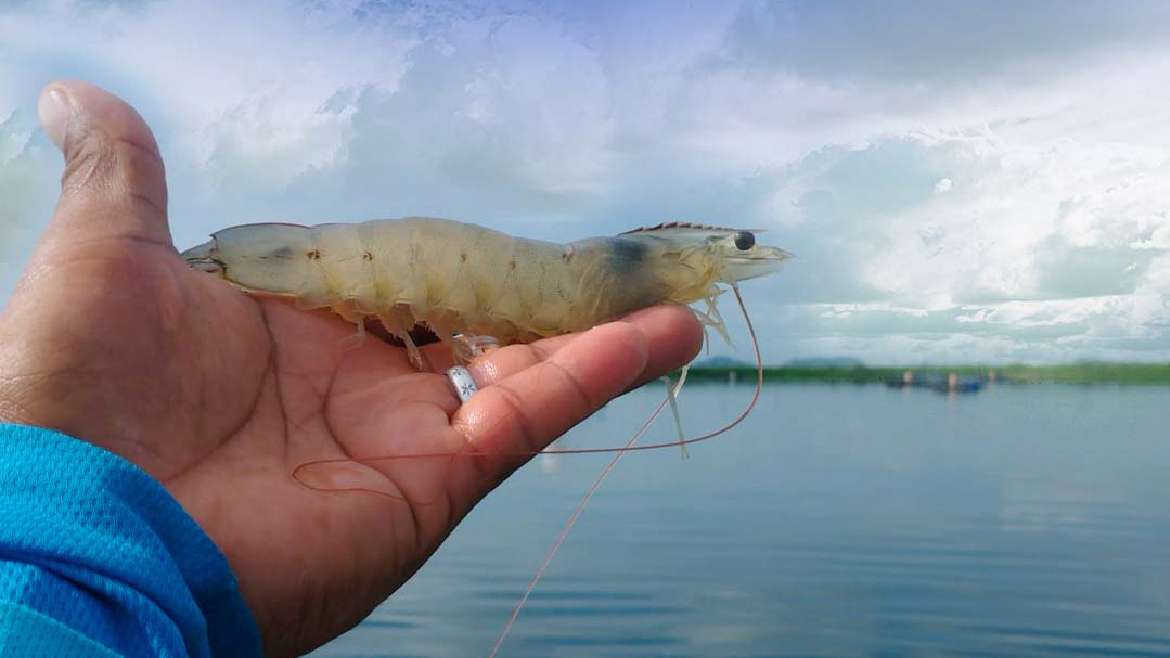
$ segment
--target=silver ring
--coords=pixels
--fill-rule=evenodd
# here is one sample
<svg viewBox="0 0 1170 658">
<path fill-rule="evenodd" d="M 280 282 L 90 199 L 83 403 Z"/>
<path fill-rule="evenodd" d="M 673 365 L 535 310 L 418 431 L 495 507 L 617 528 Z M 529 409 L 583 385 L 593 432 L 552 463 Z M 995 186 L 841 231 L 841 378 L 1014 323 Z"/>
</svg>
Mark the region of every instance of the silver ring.
<svg viewBox="0 0 1170 658">
<path fill-rule="evenodd" d="M 456 365 L 447 370 L 448 377 L 459 399 L 464 403 L 469 399 L 477 392 L 478 388 L 469 370 L 465 367 Z"/>
</svg>

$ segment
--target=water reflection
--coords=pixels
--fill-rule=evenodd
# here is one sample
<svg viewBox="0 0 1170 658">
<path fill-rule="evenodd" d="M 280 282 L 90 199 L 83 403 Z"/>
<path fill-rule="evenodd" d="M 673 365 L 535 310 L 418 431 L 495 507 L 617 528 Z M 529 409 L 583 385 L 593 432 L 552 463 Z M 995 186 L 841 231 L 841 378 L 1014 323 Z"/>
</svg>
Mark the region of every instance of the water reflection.
<svg viewBox="0 0 1170 658">
<path fill-rule="evenodd" d="M 692 459 L 683 461 L 675 450 L 628 455 L 599 493 L 523 614 L 502 656 L 1039 656 L 1072 655 L 1170 656 L 1170 485 L 1164 415 L 1170 389 L 1102 387 L 989 387 L 978 395 L 955 398 L 875 386 L 777 386 L 768 388 L 756 412 L 734 433 L 692 448 Z M 485 501 L 419 575 L 366 623 L 318 652 L 319 656 L 484 656 L 547 546 L 607 455 L 559 455 L 541 458 Z M 575 447 L 620 444 L 660 399 L 660 389 L 628 395 L 568 437 Z M 689 434 L 712 428 L 735 415 L 750 394 L 748 387 L 690 387 L 681 410 Z M 672 440 L 671 426 L 664 421 L 647 440 Z"/>
</svg>

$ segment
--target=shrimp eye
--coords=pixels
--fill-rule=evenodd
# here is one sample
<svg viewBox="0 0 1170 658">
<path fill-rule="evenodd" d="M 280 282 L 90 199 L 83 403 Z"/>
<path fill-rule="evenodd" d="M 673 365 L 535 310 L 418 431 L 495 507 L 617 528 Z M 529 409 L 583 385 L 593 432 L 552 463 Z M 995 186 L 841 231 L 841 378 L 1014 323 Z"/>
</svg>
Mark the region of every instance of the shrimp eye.
<svg viewBox="0 0 1170 658">
<path fill-rule="evenodd" d="M 733 240 L 737 249 L 742 250 L 747 250 L 754 246 L 756 241 L 753 233 L 746 231 L 740 231 L 735 234 Z"/>
</svg>

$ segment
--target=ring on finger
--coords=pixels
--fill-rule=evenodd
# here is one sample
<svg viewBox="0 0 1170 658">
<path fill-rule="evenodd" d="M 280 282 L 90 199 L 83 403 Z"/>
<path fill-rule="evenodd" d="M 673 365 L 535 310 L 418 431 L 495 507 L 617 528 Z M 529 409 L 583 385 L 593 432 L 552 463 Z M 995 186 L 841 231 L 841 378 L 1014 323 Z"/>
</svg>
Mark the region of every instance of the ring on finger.
<svg viewBox="0 0 1170 658">
<path fill-rule="evenodd" d="M 447 375 L 456 394 L 460 401 L 464 403 L 474 395 L 478 388 L 470 371 L 465 366 L 457 365 L 447 369 Z"/>
</svg>

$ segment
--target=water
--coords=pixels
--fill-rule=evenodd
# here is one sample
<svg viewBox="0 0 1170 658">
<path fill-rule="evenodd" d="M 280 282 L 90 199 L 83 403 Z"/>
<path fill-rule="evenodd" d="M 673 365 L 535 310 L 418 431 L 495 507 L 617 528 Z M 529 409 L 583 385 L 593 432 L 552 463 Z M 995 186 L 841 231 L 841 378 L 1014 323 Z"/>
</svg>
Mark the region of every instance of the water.
<svg viewBox="0 0 1170 658">
<path fill-rule="evenodd" d="M 627 455 L 594 500 L 523 613 L 501 656 L 558 657 L 1055 656 L 1170 656 L 1170 433 L 1167 428 L 1170 387 L 1003 386 L 953 399 L 928 391 L 865 386 L 784 385 L 766 388 L 760 405 L 744 425 L 713 442 L 694 446 L 687 461 L 674 449 Z M 314 656 L 486 656 L 512 605 L 578 498 L 607 456 L 540 457 L 485 501 L 418 575 L 358 628 L 318 651 Z M 569 446 L 620 445 L 662 393 L 643 389 L 613 404 L 565 438 Z M 748 387 L 692 386 L 684 394 L 684 421 L 691 434 L 733 417 L 751 393 Z M 671 440 L 670 425 L 663 421 L 647 440 Z"/>
</svg>

